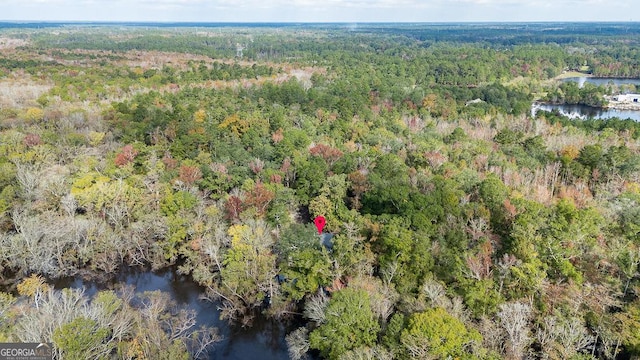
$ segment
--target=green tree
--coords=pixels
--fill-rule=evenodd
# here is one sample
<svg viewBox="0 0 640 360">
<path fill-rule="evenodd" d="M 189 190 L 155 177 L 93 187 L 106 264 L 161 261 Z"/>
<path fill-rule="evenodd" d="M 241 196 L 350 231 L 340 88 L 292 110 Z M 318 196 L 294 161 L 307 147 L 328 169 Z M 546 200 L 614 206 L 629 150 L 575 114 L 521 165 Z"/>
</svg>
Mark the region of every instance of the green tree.
<svg viewBox="0 0 640 360">
<path fill-rule="evenodd" d="M 310 157 L 296 157 L 294 160 L 294 166 L 297 173 L 297 177 L 294 186 L 296 190 L 296 194 L 301 204 L 307 205 L 310 200 L 316 197 L 320 192 L 320 190 L 325 182 L 327 177 L 328 166 L 324 160 L 319 157 L 312 156 Z"/>
<path fill-rule="evenodd" d="M 449 314 L 445 309 L 437 307 L 420 313 L 414 314 L 409 317 L 407 326 L 402 332 L 400 336 L 400 340 L 404 347 L 406 356 L 413 358 L 454 358 L 458 357 L 473 358 L 473 354 L 470 350 L 475 344 L 479 344 L 483 339 L 476 330 L 470 330 L 458 319 Z"/>
<path fill-rule="evenodd" d="M 327 231 L 335 232 L 339 231 L 342 224 L 351 220 L 355 217 L 355 211 L 349 211 L 345 203 L 347 196 L 347 190 L 348 186 L 346 173 L 328 177 L 322 186 L 319 195 L 310 201 L 309 208 L 312 217 L 320 215 L 324 216 L 326 220 L 326 227 Z"/>
<path fill-rule="evenodd" d="M 10 333 L 11 334 L 12 331 L 11 327 L 12 323 L 12 318 L 15 316 L 11 310 L 12 306 L 16 302 L 16 298 L 12 295 L 4 292 L 0 292 L 0 342 L 8 342 Z"/>
<path fill-rule="evenodd" d="M 344 231 L 336 235 L 331 239 L 333 246 L 331 256 L 337 263 L 335 271 L 340 273 L 335 276 L 356 276 L 371 273 L 376 259 L 376 255 L 372 252 L 370 244 L 362 234 L 362 230 L 359 226 L 352 223 L 344 224 Z"/>
<path fill-rule="evenodd" d="M 56 347 L 60 349 L 64 358 L 69 359 L 78 360 L 104 358 L 109 354 L 109 349 L 104 349 L 102 344 L 110 335 L 111 331 L 107 328 L 100 326 L 97 321 L 81 316 L 55 330 L 52 339 Z"/>
<path fill-rule="evenodd" d="M 640 355 L 640 332 L 637 330 L 640 329 L 640 303 L 637 301 L 627 305 L 624 312 L 618 313 L 615 315 L 619 323 L 619 333 L 626 350 L 633 355 Z"/>
<path fill-rule="evenodd" d="M 250 310 L 260 306 L 275 285 L 276 267 L 275 269 L 276 257 L 272 252 L 273 239 L 266 224 L 261 220 L 252 220 L 244 224 L 231 226 L 228 231 L 231 238 L 230 248 L 226 253 L 222 262 L 219 281 L 213 289 L 219 297 L 223 300 L 224 308 L 221 316 L 231 319 L 247 314 Z"/>
<path fill-rule="evenodd" d="M 410 188 L 409 183 L 408 168 L 402 160 L 397 156 L 393 154 L 385 154 L 378 158 L 375 167 L 369 175 L 369 181 L 371 185 L 371 189 L 364 193 L 363 200 L 363 213 L 380 214 L 397 214 L 405 207 L 405 203 L 409 198 Z"/>
<path fill-rule="evenodd" d="M 284 231 L 276 246 L 278 253 L 278 264 L 280 268 L 280 274 L 284 277 L 283 290 L 294 300 L 300 300 L 306 295 L 317 291 L 319 287 L 328 285 L 332 279 L 331 262 L 326 250 L 321 244 L 320 239 L 315 228 L 312 224 L 293 224 Z"/>
<path fill-rule="evenodd" d="M 375 344 L 380 327 L 370 306 L 370 301 L 368 293 L 362 290 L 347 288 L 333 294 L 325 310 L 325 322 L 309 334 L 310 348 L 319 350 L 322 356 L 329 359 L 337 359 L 347 351 L 363 346 L 371 346 Z"/>
<path fill-rule="evenodd" d="M 378 242 L 378 247 L 376 250 L 381 271 L 385 280 L 394 283 L 397 289 L 401 293 L 409 293 L 414 291 L 421 285 L 420 283 L 433 267 L 433 259 L 429 251 L 431 244 L 430 239 L 414 232 L 407 228 L 400 218 L 394 218 L 383 226 Z"/>
<path fill-rule="evenodd" d="M 491 174 L 480 183 L 478 190 L 480 197 L 491 213 L 491 222 L 492 226 L 498 233 L 503 234 L 508 231 L 507 214 L 504 205 L 508 198 L 509 192 L 508 188 L 498 177 L 493 174 Z"/>
</svg>

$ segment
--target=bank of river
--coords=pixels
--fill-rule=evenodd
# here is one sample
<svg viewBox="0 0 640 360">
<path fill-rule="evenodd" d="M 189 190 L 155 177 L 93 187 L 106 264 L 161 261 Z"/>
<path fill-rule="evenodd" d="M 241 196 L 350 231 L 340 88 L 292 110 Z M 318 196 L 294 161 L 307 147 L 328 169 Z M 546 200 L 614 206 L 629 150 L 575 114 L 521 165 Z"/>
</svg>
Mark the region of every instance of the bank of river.
<svg viewBox="0 0 640 360">
<path fill-rule="evenodd" d="M 640 111 L 636 110 L 612 108 L 601 108 L 582 105 L 552 104 L 539 103 L 537 102 L 532 104 L 531 111 L 531 115 L 534 116 L 539 111 L 557 111 L 562 115 L 566 116 L 573 119 L 582 119 L 582 120 L 591 118 L 600 119 L 607 119 L 616 117 L 622 119 L 630 119 L 636 121 L 640 121 Z"/>
<path fill-rule="evenodd" d="M 612 103 L 609 107 L 603 108 L 581 105 L 553 104 L 534 102 L 531 108 L 531 115 L 534 116 L 539 111 L 557 111 L 563 115 L 573 119 L 587 119 L 591 118 L 600 119 L 607 119 L 616 117 L 622 119 L 631 119 L 635 121 L 640 121 L 640 109 L 633 104 L 619 103 Z M 586 83 L 591 83 L 598 86 L 615 85 L 615 86 L 630 85 L 640 86 L 640 79 L 626 78 L 604 78 L 582 75 L 584 76 L 575 76 L 561 77 L 557 78 L 558 81 L 567 82 L 576 82 L 581 87 Z M 571 73 L 571 75 L 580 75 L 580 73 Z"/>
<path fill-rule="evenodd" d="M 574 77 L 565 77 L 558 80 L 565 82 L 576 82 L 581 88 L 586 83 L 590 83 L 599 86 L 613 85 L 617 86 L 626 85 L 640 85 L 640 79 L 634 78 L 613 78 L 603 77 L 581 76 Z"/>
<path fill-rule="evenodd" d="M 246 328 L 231 326 L 219 318 L 220 313 L 216 303 L 200 299 L 205 290 L 193 281 L 190 277 L 178 274 L 174 268 L 154 272 L 132 268 L 120 272 L 115 278 L 107 282 L 86 281 L 78 278 L 65 278 L 56 280 L 53 285 L 57 288 L 84 288 L 87 295 L 93 295 L 100 290 L 114 288 L 121 285 L 133 286 L 136 292 L 154 291 L 158 290 L 169 294 L 179 306 L 196 312 L 196 327 L 203 325 L 217 327 L 223 337 L 222 341 L 215 344 L 210 352 L 210 359 L 224 359 L 229 360 L 252 359 L 279 360 L 288 358 L 285 336 L 296 325 L 289 325 L 262 318 L 255 319 L 252 327 Z"/>
</svg>

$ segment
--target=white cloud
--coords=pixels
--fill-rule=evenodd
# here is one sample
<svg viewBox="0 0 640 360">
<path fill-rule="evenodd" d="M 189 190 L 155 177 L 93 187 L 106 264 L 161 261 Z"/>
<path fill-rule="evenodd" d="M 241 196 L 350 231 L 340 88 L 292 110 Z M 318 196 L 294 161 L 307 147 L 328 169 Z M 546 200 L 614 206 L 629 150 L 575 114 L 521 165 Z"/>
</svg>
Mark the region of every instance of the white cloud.
<svg viewBox="0 0 640 360">
<path fill-rule="evenodd" d="M 573 20 L 610 21 L 620 20 L 627 21 L 630 11 L 620 11 L 627 9 L 632 10 L 635 0 L 435 0 L 0 0 L 0 20 L 68 20 L 181 21 L 336 21 L 344 22 L 387 21 L 553 21 Z"/>
</svg>

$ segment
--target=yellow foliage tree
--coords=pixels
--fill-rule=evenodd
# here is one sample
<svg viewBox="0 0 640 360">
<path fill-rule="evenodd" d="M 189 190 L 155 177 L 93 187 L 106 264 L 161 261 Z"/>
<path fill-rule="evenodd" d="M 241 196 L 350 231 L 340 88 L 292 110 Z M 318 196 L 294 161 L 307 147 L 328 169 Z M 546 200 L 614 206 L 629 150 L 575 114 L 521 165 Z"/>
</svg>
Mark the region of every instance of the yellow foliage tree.
<svg viewBox="0 0 640 360">
<path fill-rule="evenodd" d="M 570 160 L 574 160 L 579 154 L 580 150 L 574 145 L 568 145 L 564 147 L 560 150 L 560 155 Z"/>
<path fill-rule="evenodd" d="M 44 280 L 41 276 L 34 274 L 33 273 L 30 277 L 26 278 L 20 283 L 17 286 L 18 293 L 23 296 L 32 297 L 37 308 L 43 295 L 50 290 L 50 287 Z"/>
<path fill-rule="evenodd" d="M 96 146 L 100 144 L 103 140 L 105 136 L 105 132 L 100 132 L 90 131 L 88 135 L 90 145 L 95 147 Z"/>
<path fill-rule="evenodd" d="M 198 109 L 194 114 L 193 118 L 196 123 L 202 123 L 205 121 L 206 117 L 206 111 L 203 109 Z"/>
<path fill-rule="evenodd" d="M 111 221 L 118 222 L 129 218 L 135 214 L 142 205 L 141 199 L 143 195 L 143 191 L 139 188 L 135 187 L 124 181 L 120 180 L 113 180 L 96 172 L 90 172 L 75 180 L 71 189 L 71 193 L 77 200 L 79 204 L 89 211 L 99 212 L 104 211 Z"/>
<path fill-rule="evenodd" d="M 42 109 L 38 108 L 32 108 L 34 107 L 27 109 L 25 115 L 25 119 L 31 122 L 41 121 L 44 117 L 44 112 Z"/>
<path fill-rule="evenodd" d="M 248 130 L 249 130 L 250 126 L 249 122 L 243 119 L 237 114 L 234 114 L 227 117 L 223 122 L 219 124 L 219 128 L 223 129 L 227 129 L 231 130 L 231 132 L 237 136 L 241 136 L 243 134 Z"/>
</svg>

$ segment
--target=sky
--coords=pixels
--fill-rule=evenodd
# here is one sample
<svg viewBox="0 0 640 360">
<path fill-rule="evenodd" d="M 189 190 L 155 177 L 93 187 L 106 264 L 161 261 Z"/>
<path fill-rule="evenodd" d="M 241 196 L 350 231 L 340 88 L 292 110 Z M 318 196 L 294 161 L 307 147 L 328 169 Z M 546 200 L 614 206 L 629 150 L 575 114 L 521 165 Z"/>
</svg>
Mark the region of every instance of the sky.
<svg viewBox="0 0 640 360">
<path fill-rule="evenodd" d="M 0 0 L 0 21 L 136 21 L 173 22 L 385 22 L 515 22 L 548 21 L 640 21 L 639 0 Z"/>
</svg>

